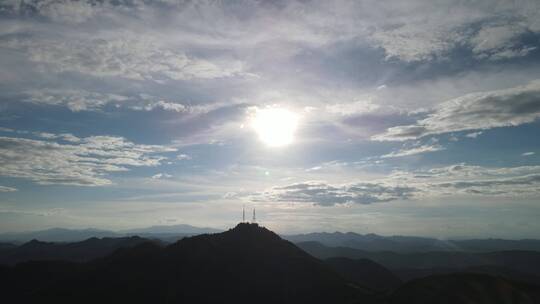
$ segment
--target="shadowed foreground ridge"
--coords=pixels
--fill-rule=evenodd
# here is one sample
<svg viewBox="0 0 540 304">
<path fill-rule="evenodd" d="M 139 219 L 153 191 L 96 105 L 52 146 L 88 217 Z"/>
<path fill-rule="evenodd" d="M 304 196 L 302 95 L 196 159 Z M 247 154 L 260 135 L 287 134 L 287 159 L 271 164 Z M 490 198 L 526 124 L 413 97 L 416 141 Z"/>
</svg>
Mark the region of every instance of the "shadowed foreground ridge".
<svg viewBox="0 0 540 304">
<path fill-rule="evenodd" d="M 272 232 L 255 224 L 240 223 L 234 228 L 222 233 L 201 235 L 183 239 L 167 247 L 154 243 L 144 243 L 131 248 L 121 249 L 106 257 L 86 263 L 50 262 L 38 262 L 22 263 L 13 268 L 2 268 L 2 285 L 11 292 L 10 297 L 18 296 L 26 300 L 53 301 L 57 303 L 106 302 L 171 303 L 351 303 L 359 302 L 368 303 L 372 302 L 368 291 L 354 286 L 321 262 Z"/>
<path fill-rule="evenodd" d="M 540 303 L 540 294 L 538 286 L 533 286 L 528 284 L 513 282 L 503 278 L 484 274 L 459 273 L 444 275 L 437 275 L 411 281 L 403 285 L 394 292 L 389 302 L 393 304 L 411 303 L 418 304 L 439 303 L 443 304 L 464 303 L 486 304 L 501 303 L 508 303 L 531 304 Z"/>
</svg>

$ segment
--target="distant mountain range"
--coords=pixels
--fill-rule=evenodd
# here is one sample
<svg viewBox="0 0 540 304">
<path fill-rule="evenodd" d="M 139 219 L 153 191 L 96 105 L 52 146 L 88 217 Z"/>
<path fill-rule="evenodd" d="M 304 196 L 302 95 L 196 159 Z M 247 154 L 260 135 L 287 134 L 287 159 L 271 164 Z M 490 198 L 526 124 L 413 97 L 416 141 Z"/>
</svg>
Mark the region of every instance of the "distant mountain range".
<svg viewBox="0 0 540 304">
<path fill-rule="evenodd" d="M 256 224 L 242 223 L 225 232 L 186 237 L 172 244 L 138 237 L 94 238 L 79 242 L 50 243 L 33 240 L 22 245 L 0 243 L 0 285 L 3 291 L 2 299 L 8 302 L 27 303 L 48 302 L 61 303 L 208 303 L 377 303 L 381 304 L 414 303 L 540 303 L 540 251 L 506 251 L 485 253 L 444 251 L 405 253 L 365 251 L 348 247 L 331 247 L 315 242 L 303 242 L 295 244 Z"/>
<path fill-rule="evenodd" d="M 529 239 L 515 240 L 490 239 L 452 240 L 442 240 L 431 238 L 408 236 L 382 236 L 374 234 L 359 234 L 351 232 L 345 233 L 336 232 L 332 233 L 315 233 L 291 235 L 282 235 L 283 238 L 294 243 L 311 242 L 317 242 L 330 247 L 345 247 L 374 252 L 387 251 L 402 253 L 451 251 L 483 252 L 515 250 L 540 251 L 540 240 Z M 159 239 L 165 242 L 171 243 L 186 237 L 201 234 L 222 232 L 222 230 L 213 228 L 198 227 L 181 224 L 179 225 L 161 226 L 115 231 L 92 229 L 84 229 L 80 230 L 57 228 L 39 231 L 15 233 L 6 233 L 0 234 L 0 242 L 20 244 L 34 239 L 45 242 L 71 242 L 82 241 L 94 237 L 101 238 L 106 237 L 113 238 L 135 236 L 151 239 Z"/>
<path fill-rule="evenodd" d="M 59 228 L 54 228 L 50 229 L 37 231 L 26 232 L 4 233 L 0 234 L 0 241 L 4 242 L 19 243 L 27 242 L 33 240 L 37 240 L 45 242 L 69 242 L 80 241 L 95 237 L 99 238 L 108 237 L 120 237 L 121 235 L 111 231 L 95 229 L 84 229 L 78 230 Z"/>
<path fill-rule="evenodd" d="M 59 260 L 75 262 L 82 262 L 106 256 L 121 248 L 130 248 L 143 243 L 150 242 L 161 244 L 159 241 L 154 241 L 135 236 L 131 237 L 111 238 L 92 238 L 79 242 L 66 242 L 56 243 L 33 240 L 18 246 L 5 246 L 0 245 L 0 264 L 13 265 L 17 263 L 31 261 Z"/>
<path fill-rule="evenodd" d="M 216 233 L 223 232 L 223 230 L 205 227 L 204 228 L 183 224 L 177 225 L 161 225 L 144 228 L 125 230 L 119 231 L 119 233 L 126 234 L 179 234 L 177 233 L 186 234 L 192 234 L 190 235 L 209 233 Z"/>
<path fill-rule="evenodd" d="M 333 233 L 314 233 L 282 236 L 286 239 L 295 243 L 306 242 L 317 242 L 329 247 L 346 247 L 369 251 L 390 251 L 400 253 L 439 251 L 460 251 L 483 252 L 509 250 L 523 250 L 540 251 L 540 240 L 531 239 L 513 240 L 491 239 L 451 240 L 441 240 L 432 238 L 405 236 L 382 236 L 374 234 L 359 234 L 351 232 L 345 233 L 335 232 Z"/>
<path fill-rule="evenodd" d="M 111 238 L 134 236 L 139 236 L 147 238 L 156 238 L 164 241 L 173 242 L 184 237 L 189 236 L 207 233 L 214 233 L 221 232 L 222 230 L 211 228 L 202 228 L 183 224 L 178 225 L 162 226 L 154 226 L 145 228 L 115 231 L 103 230 L 90 228 L 77 230 L 75 229 L 55 228 L 38 231 L 11 233 L 4 233 L 0 234 L 0 242 L 9 243 L 24 243 L 33 240 L 37 240 L 45 242 L 71 242 L 82 241 L 93 237 L 100 238 L 106 237 Z"/>
</svg>

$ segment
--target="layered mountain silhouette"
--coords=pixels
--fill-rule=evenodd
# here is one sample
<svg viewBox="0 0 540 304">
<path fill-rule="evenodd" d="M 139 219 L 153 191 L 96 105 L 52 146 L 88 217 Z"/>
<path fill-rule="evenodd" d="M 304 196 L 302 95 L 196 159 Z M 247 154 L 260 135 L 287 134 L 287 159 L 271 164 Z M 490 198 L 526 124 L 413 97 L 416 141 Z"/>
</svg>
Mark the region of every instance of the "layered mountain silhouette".
<svg viewBox="0 0 540 304">
<path fill-rule="evenodd" d="M 434 251 L 438 252 L 442 251 L 485 252 L 513 250 L 540 251 L 540 240 L 529 239 L 515 240 L 491 239 L 449 240 L 441 240 L 432 238 L 409 236 L 383 236 L 375 234 L 359 234 L 351 232 L 344 233 L 340 232 L 332 233 L 313 233 L 283 236 L 284 238 L 296 243 L 311 242 L 317 242 L 330 247 L 345 247 L 367 251 L 379 252 L 382 251 L 391 251 L 397 253 L 408 253 L 429 252 Z"/>
<path fill-rule="evenodd" d="M 477 252 L 486 252 L 516 250 L 533 251 L 540 251 L 540 240 L 530 239 L 513 240 L 493 239 L 445 240 L 433 238 L 409 236 L 383 236 L 375 234 L 361 234 L 350 232 L 324 233 L 314 233 L 291 235 L 282 235 L 281 237 L 294 243 L 311 242 L 317 242 L 330 247 L 345 247 L 373 252 L 388 251 L 399 253 L 412 253 L 436 251 Z M 37 231 L 0 233 L 0 242 L 18 244 L 24 243 L 34 239 L 45 242 L 73 242 L 82 241 L 92 237 L 103 238 L 116 238 L 134 236 L 152 239 L 157 239 L 171 243 L 188 236 L 209 233 L 216 233 L 224 231 L 215 228 L 199 227 L 183 224 L 163 225 L 116 231 L 112 231 L 92 228 L 86 229 L 78 229 L 55 228 Z"/>
<path fill-rule="evenodd" d="M 85 263 L 48 261 L 20 263 L 13 267 L 0 268 L 1 285 L 9 292 L 9 297 L 15 297 L 23 301 L 42 301 L 60 303 L 87 303 L 104 302 L 113 303 L 278 303 L 374 303 L 376 298 L 371 290 L 354 284 L 340 275 L 323 262 L 309 255 L 291 243 L 282 239 L 274 233 L 256 224 L 241 223 L 234 228 L 223 233 L 202 235 L 186 238 L 166 247 L 150 242 L 144 242 L 133 247 L 120 249 L 108 256 Z"/>
<path fill-rule="evenodd" d="M 539 264 L 536 252 L 459 253 L 469 256 L 448 256 L 456 252 L 432 252 L 401 254 L 389 252 L 372 252 L 342 247 L 327 247 L 316 242 L 300 243 L 310 254 L 272 232 L 255 224 L 242 223 L 225 232 L 188 237 L 167 246 L 162 242 L 138 237 L 90 239 L 74 243 L 47 243 L 34 240 L 20 246 L 1 244 L 0 255 L 13 266 L 0 265 L 0 285 L 2 289 L 2 299 L 9 303 L 239 303 L 445 303 L 539 303 L 539 285 L 527 283 L 537 278 L 533 273 Z M 471 266 L 465 269 L 433 267 L 436 263 L 465 264 L 478 261 L 478 255 L 494 264 Z M 386 268 L 386 264 L 393 266 L 426 266 L 423 268 Z M 408 271 L 410 276 L 404 284 L 399 276 Z M 329 257 L 339 253 L 347 257 Z M 414 271 L 425 271 L 420 276 Z M 312 255 L 325 258 L 320 260 Z"/>
<path fill-rule="evenodd" d="M 199 227 L 183 224 L 155 226 L 117 231 L 113 231 L 89 228 L 90 229 L 76 229 L 54 228 L 36 231 L 4 233 L 0 234 L 0 241 L 10 243 L 24 243 L 33 240 L 37 240 L 45 242 L 73 242 L 82 241 L 91 238 L 116 238 L 133 236 L 137 236 L 154 239 L 158 238 L 164 241 L 170 242 L 174 242 L 184 237 L 207 233 L 213 233 L 222 232 L 222 230 L 211 228 Z"/>
<path fill-rule="evenodd" d="M 405 252 L 436 251 L 454 251 L 459 249 L 456 245 L 451 242 L 430 238 L 402 236 L 382 236 L 375 234 L 359 234 L 351 232 L 344 233 L 340 232 L 332 233 L 313 233 L 285 236 L 285 238 L 296 243 L 305 242 L 318 242 L 324 245 L 334 247 L 346 247 L 369 251 L 382 251 Z"/>
<path fill-rule="evenodd" d="M 53 228 L 49 229 L 36 231 L 4 233 L 0 234 L 0 240 L 4 242 L 17 243 L 24 243 L 33 240 L 37 240 L 45 242 L 72 242 L 85 240 L 93 237 L 98 238 L 111 237 L 121 237 L 121 235 L 112 231 L 96 229 L 83 229 L 77 230 L 61 228 Z"/>
<path fill-rule="evenodd" d="M 368 259 L 381 265 L 390 270 L 404 281 L 437 274 L 445 274 L 457 272 L 469 272 L 491 274 L 515 280 L 537 284 L 540 280 L 540 252 L 515 250 L 511 251 L 481 252 L 449 252 L 445 251 L 437 252 L 399 253 L 386 251 L 380 252 L 365 251 L 347 247 L 329 247 L 316 242 L 306 242 L 296 244 L 304 250 L 317 258 L 326 259 L 339 257 L 353 259 Z"/>
</svg>

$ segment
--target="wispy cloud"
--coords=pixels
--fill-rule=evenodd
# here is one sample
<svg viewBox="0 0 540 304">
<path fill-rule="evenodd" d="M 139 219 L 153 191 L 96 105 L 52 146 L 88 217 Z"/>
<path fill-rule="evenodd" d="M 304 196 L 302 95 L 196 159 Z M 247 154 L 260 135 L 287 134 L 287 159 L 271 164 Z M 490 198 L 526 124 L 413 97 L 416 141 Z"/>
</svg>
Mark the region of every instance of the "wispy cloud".
<svg viewBox="0 0 540 304">
<path fill-rule="evenodd" d="M 152 176 L 151 175 L 151 179 L 162 179 L 171 178 L 172 176 L 172 175 L 165 173 L 158 173 L 156 174 Z"/>
<path fill-rule="evenodd" d="M 496 196 L 517 198 L 526 197 L 533 197 L 540 194 L 540 166 L 532 166 L 491 168 L 462 164 L 454 165 L 423 170 L 415 170 L 409 171 L 397 170 L 388 176 L 374 179 L 370 181 L 359 181 L 341 184 L 331 183 L 320 181 L 308 181 L 273 187 L 262 191 L 252 192 L 246 191 L 239 197 L 258 202 L 293 203 L 309 203 L 322 206 L 331 206 L 343 204 L 367 204 L 405 200 L 412 200 L 459 195 L 466 196 Z"/>
<path fill-rule="evenodd" d="M 536 195 L 540 194 L 540 166 L 507 167 L 493 168 L 462 164 L 457 164 L 449 166 L 434 168 L 427 170 L 416 170 L 412 172 L 397 171 L 392 174 L 390 178 L 403 183 L 422 189 L 423 195 L 432 196 L 464 194 L 467 195 L 478 195 L 516 197 Z"/>
<path fill-rule="evenodd" d="M 391 158 L 408 156 L 415 155 L 423 153 L 441 151 L 446 149 L 442 146 L 438 144 L 426 144 L 428 145 L 423 145 L 415 147 L 402 149 L 392 152 L 391 153 L 382 155 L 381 158 Z"/>
<path fill-rule="evenodd" d="M 473 138 L 476 138 L 482 134 L 484 133 L 481 131 L 477 131 L 479 132 L 474 132 L 466 134 L 465 137 L 471 138 L 475 139 Z"/>
<path fill-rule="evenodd" d="M 64 106 L 74 112 L 87 111 L 103 111 L 107 105 L 112 105 L 116 108 L 124 108 L 137 111 L 151 111 L 159 109 L 166 111 L 181 113 L 185 112 L 187 113 L 198 114 L 205 113 L 201 106 L 187 106 L 181 103 L 163 100 L 158 97 L 146 94 L 130 94 L 129 96 L 109 93 L 90 92 L 85 90 L 53 89 L 43 89 L 39 90 L 32 90 L 24 93 L 25 96 L 23 101 L 43 105 Z"/>
<path fill-rule="evenodd" d="M 190 160 L 193 158 L 189 155 L 185 154 L 178 154 L 176 158 L 178 160 Z"/>
<path fill-rule="evenodd" d="M 4 186 L 0 186 L 0 192 L 14 192 L 18 191 L 18 189 L 11 187 Z"/>
<path fill-rule="evenodd" d="M 30 39 L 16 39 L 4 41 L 0 44 L 6 48 L 27 52 L 30 61 L 37 63 L 44 64 L 54 72 L 75 72 L 97 77 L 121 77 L 134 80 L 148 80 L 157 81 L 165 79 L 181 80 L 222 78 L 242 74 L 243 68 L 242 62 L 237 61 L 215 62 L 199 58 L 194 58 L 174 48 L 162 45 L 161 41 L 135 34 L 126 33 L 120 37 L 95 37 L 87 39 L 78 39 L 73 37 L 57 41 L 49 39 L 43 40 L 38 38 Z"/>
<path fill-rule="evenodd" d="M 26 93 L 27 97 L 23 101 L 29 102 L 37 104 L 62 106 L 66 106 L 72 111 L 76 112 L 83 111 L 93 111 L 98 110 L 107 104 L 116 102 L 119 103 L 126 101 L 128 97 L 114 94 L 109 94 L 93 92 L 89 92 L 84 90 L 64 90 L 44 89 L 42 90 L 34 90 Z"/>
</svg>

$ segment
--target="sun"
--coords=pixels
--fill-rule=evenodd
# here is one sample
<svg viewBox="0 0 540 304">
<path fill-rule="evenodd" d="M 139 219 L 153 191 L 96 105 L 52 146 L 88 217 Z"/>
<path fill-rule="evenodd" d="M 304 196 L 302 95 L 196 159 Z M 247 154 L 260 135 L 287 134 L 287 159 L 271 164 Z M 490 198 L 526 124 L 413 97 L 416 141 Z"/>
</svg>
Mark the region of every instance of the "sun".
<svg viewBox="0 0 540 304">
<path fill-rule="evenodd" d="M 257 134 L 260 140 L 269 147 L 279 147 L 286 146 L 293 143 L 295 132 L 298 126 L 298 122 L 299 118 L 297 114 L 285 108 L 280 108 L 270 107 L 272 108 L 257 109 L 251 121 L 251 125 Z"/>
</svg>

